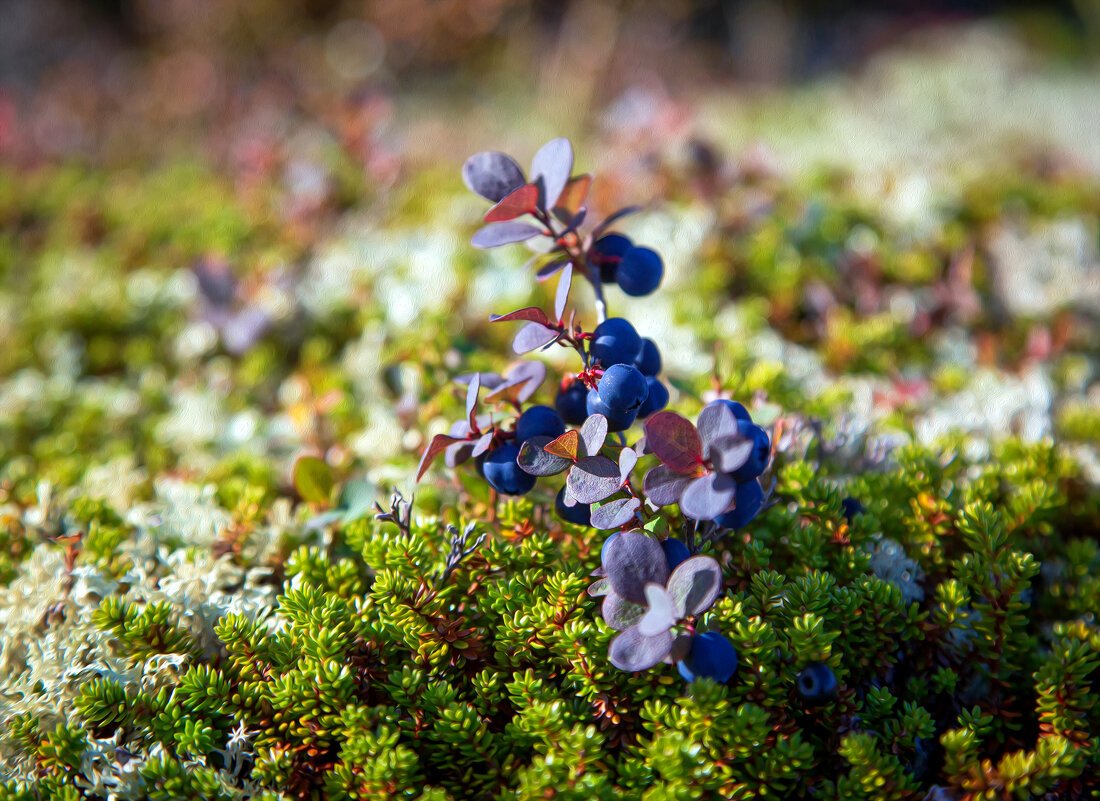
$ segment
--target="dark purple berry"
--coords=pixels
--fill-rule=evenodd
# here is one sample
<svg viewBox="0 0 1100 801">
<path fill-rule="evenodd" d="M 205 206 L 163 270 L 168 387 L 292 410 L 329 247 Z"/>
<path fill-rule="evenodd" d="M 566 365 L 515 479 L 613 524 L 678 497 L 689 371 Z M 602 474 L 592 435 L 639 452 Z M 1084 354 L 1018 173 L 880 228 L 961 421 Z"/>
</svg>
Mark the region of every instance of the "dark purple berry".
<svg viewBox="0 0 1100 801">
<path fill-rule="evenodd" d="M 669 393 L 666 387 L 656 378 L 652 376 L 646 376 L 646 380 L 648 391 L 646 399 L 638 410 L 638 416 L 644 418 L 654 413 L 663 409 L 667 406 L 669 399 Z"/>
<path fill-rule="evenodd" d="M 565 423 L 580 426 L 587 417 L 586 404 L 588 389 L 583 382 L 576 380 L 565 389 L 559 391 L 555 401 L 555 408 Z"/>
<path fill-rule="evenodd" d="M 599 398 L 611 409 L 622 411 L 637 411 L 646 399 L 648 392 L 647 380 L 635 366 L 626 364 L 616 364 L 606 369 L 597 386 Z"/>
<path fill-rule="evenodd" d="M 544 405 L 537 405 L 528 408 L 518 418 L 515 429 L 516 441 L 521 444 L 534 436 L 545 436 L 556 438 L 565 432 L 565 426 L 560 415 L 553 409 Z"/>
<path fill-rule="evenodd" d="M 587 395 L 586 408 L 588 415 L 601 414 L 608 420 L 608 430 L 614 432 L 629 429 L 634 423 L 637 418 L 637 409 L 624 410 L 612 408 L 602 400 L 597 390 L 590 390 Z"/>
<path fill-rule="evenodd" d="M 633 247 L 622 256 L 615 280 L 626 294 L 638 297 L 648 295 L 657 289 L 662 279 L 664 270 L 662 258 L 653 250 L 645 247 Z"/>
<path fill-rule="evenodd" d="M 742 435 L 752 440 L 754 445 L 748 460 L 742 466 L 732 473 L 733 478 L 739 482 L 746 482 L 756 478 L 764 471 L 767 466 L 771 447 L 770 439 L 766 431 L 756 424 L 739 421 L 739 430 Z"/>
<path fill-rule="evenodd" d="M 735 499 L 736 505 L 734 509 L 718 516 L 714 521 L 719 527 L 735 530 L 747 525 L 758 515 L 763 505 L 764 495 L 762 488 L 758 480 L 754 479 L 738 485 Z"/>
<path fill-rule="evenodd" d="M 732 411 L 736 419 L 751 423 L 752 421 L 751 415 L 745 406 L 739 402 L 721 398 L 720 402 Z"/>
<path fill-rule="evenodd" d="M 841 501 L 843 514 L 850 524 L 856 516 L 865 513 L 866 509 L 862 503 L 856 499 L 851 497 L 847 497 Z"/>
<path fill-rule="evenodd" d="M 534 487 L 536 478 L 523 471 L 516 462 L 520 447 L 513 442 L 506 442 L 489 453 L 484 462 L 484 475 L 489 484 L 500 493 L 508 495 L 524 495 Z"/>
<path fill-rule="evenodd" d="M 692 638 L 690 651 L 686 657 L 677 664 L 680 673 L 685 680 L 691 682 L 698 678 L 707 678 L 719 683 L 725 683 L 730 679 L 736 670 L 738 662 L 737 652 L 732 643 L 720 633 L 712 631 L 697 635 Z"/>
<path fill-rule="evenodd" d="M 600 278 L 603 283 L 611 283 L 615 282 L 619 264 L 624 254 L 633 247 L 632 241 L 626 236 L 614 233 L 605 235 L 596 241 L 589 252 L 589 259 L 599 270 Z"/>
<path fill-rule="evenodd" d="M 681 540 L 669 537 L 661 542 L 661 546 L 664 551 L 670 572 L 691 556 L 690 552 L 687 547 Z"/>
<path fill-rule="evenodd" d="M 657 346 L 652 339 L 647 338 L 643 338 L 640 350 L 634 362 L 635 366 L 646 376 L 656 376 L 661 372 L 662 366 L 662 361 L 660 352 Z"/>
<path fill-rule="evenodd" d="M 564 498 L 565 490 L 563 487 L 558 493 L 555 499 L 555 510 L 559 518 L 567 522 L 577 525 L 587 526 L 590 525 L 590 518 L 591 510 L 590 505 L 577 502 L 572 506 L 565 505 Z"/>
<path fill-rule="evenodd" d="M 798 693 L 807 704 L 812 706 L 826 703 L 836 696 L 838 684 L 832 669 L 820 662 L 808 664 L 798 675 L 796 684 Z"/>
<path fill-rule="evenodd" d="M 632 365 L 641 348 L 641 338 L 630 322 L 622 318 L 609 318 L 598 325 L 593 332 L 589 347 L 590 355 L 605 369 L 615 364 L 623 364 Z"/>
</svg>

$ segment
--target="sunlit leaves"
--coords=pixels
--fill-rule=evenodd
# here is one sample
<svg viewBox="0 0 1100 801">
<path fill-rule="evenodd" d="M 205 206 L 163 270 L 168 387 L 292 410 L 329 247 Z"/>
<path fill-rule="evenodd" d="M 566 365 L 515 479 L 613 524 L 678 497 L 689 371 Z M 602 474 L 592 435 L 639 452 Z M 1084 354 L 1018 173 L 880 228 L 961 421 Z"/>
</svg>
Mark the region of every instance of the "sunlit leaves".
<svg viewBox="0 0 1100 801">
<path fill-rule="evenodd" d="M 517 163 L 508 155 L 495 151 L 487 151 L 478 153 L 468 158 L 462 167 L 462 175 L 466 186 L 476 193 L 495 203 L 500 201 L 525 183 L 523 172 Z"/>
</svg>

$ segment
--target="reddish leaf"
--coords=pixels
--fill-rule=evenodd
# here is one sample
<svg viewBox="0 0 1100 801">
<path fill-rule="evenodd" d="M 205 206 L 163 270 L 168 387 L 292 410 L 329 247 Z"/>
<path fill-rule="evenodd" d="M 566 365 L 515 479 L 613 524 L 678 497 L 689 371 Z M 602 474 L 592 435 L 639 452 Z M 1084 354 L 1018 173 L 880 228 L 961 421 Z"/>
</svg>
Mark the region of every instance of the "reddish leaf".
<svg viewBox="0 0 1100 801">
<path fill-rule="evenodd" d="M 702 462 L 702 443 L 695 427 L 687 420 L 674 412 L 662 411 L 651 416 L 645 422 L 646 443 L 649 450 L 658 456 L 662 463 L 678 473 L 691 474 Z"/>
<path fill-rule="evenodd" d="M 544 448 L 548 453 L 571 461 L 575 461 L 581 456 L 585 455 L 581 446 L 579 433 L 575 430 L 568 430 L 557 438 L 545 445 Z"/>
<path fill-rule="evenodd" d="M 550 320 L 543 310 L 537 307 L 525 307 L 502 315 L 490 314 L 490 322 L 524 321 L 535 322 L 545 326 L 553 326 L 553 321 Z"/>
<path fill-rule="evenodd" d="M 538 187 L 534 184 L 526 184 L 512 192 L 501 200 L 489 210 L 483 218 L 486 223 L 510 221 L 526 214 L 532 214 L 536 211 L 539 197 Z"/>
<path fill-rule="evenodd" d="M 592 176 L 588 174 L 583 174 L 573 178 L 567 183 L 554 208 L 555 214 L 566 223 L 570 220 L 580 211 L 587 197 L 592 181 Z"/>
<path fill-rule="evenodd" d="M 419 481 L 437 456 L 452 444 L 461 441 L 457 438 L 442 434 L 438 434 L 433 437 L 421 458 L 416 475 L 416 481 Z"/>
</svg>

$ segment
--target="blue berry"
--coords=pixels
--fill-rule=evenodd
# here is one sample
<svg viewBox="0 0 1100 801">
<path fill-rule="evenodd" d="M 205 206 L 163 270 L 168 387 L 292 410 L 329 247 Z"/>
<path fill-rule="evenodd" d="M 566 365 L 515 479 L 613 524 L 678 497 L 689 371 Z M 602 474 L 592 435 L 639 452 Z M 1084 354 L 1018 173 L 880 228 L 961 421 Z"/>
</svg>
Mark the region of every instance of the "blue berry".
<svg viewBox="0 0 1100 801">
<path fill-rule="evenodd" d="M 521 444 L 534 436 L 545 436 L 556 438 L 565 432 L 565 425 L 557 412 L 546 405 L 537 405 L 528 408 L 518 418 L 515 429 L 516 441 Z"/>
<path fill-rule="evenodd" d="M 770 439 L 766 431 L 756 424 L 739 421 L 738 425 L 741 434 L 754 442 L 753 449 L 746 463 L 732 473 L 733 478 L 739 482 L 746 482 L 756 478 L 763 472 L 767 465 L 771 446 Z"/>
<path fill-rule="evenodd" d="M 607 419 L 609 431 L 614 432 L 629 429 L 634 423 L 637 417 L 637 409 L 624 410 L 611 407 L 602 400 L 597 390 L 590 390 L 587 395 L 586 410 L 588 415 L 601 414 Z"/>
<path fill-rule="evenodd" d="M 622 318 L 609 318 L 598 325 L 593 332 L 589 347 L 590 355 L 606 369 L 615 364 L 633 364 L 641 348 L 641 338 L 630 322 Z"/>
<path fill-rule="evenodd" d="M 586 402 L 589 389 L 578 379 L 563 390 L 559 389 L 555 402 L 555 408 L 566 424 L 573 425 L 582 425 L 587 416 Z"/>
<path fill-rule="evenodd" d="M 831 668 L 822 663 L 816 662 L 808 665 L 800 672 L 797 678 L 797 690 L 802 699 L 809 705 L 817 705 L 827 703 L 835 696 L 838 686 L 836 678 Z"/>
<path fill-rule="evenodd" d="M 738 662 L 737 652 L 732 643 L 720 633 L 711 631 L 692 637 L 690 652 L 684 659 L 677 663 L 678 669 L 682 677 L 689 682 L 701 677 L 711 679 L 719 683 L 726 683 L 735 672 Z"/>
<path fill-rule="evenodd" d="M 718 516 L 715 521 L 720 527 L 735 530 L 747 525 L 758 515 L 763 505 L 764 495 L 762 488 L 758 480 L 753 480 L 739 484 L 736 493 L 736 507 L 732 510 Z"/>
<path fill-rule="evenodd" d="M 624 364 L 614 364 L 605 370 L 598 383 L 597 388 L 599 399 L 611 409 L 625 411 L 637 411 L 642 405 L 648 394 L 646 379 L 635 366 Z"/>
<path fill-rule="evenodd" d="M 666 387 L 656 378 L 652 376 L 646 376 L 646 381 L 648 392 L 646 399 L 638 410 L 638 416 L 644 418 L 654 413 L 663 409 L 667 406 L 669 399 L 669 393 Z"/>
<path fill-rule="evenodd" d="M 843 514 L 850 524 L 855 516 L 865 513 L 866 509 L 862 503 L 856 499 L 851 497 L 847 497 L 841 501 Z"/>
<path fill-rule="evenodd" d="M 657 289 L 663 276 L 664 267 L 660 255 L 650 248 L 642 247 L 633 247 L 622 256 L 615 280 L 626 294 L 638 297 L 648 295 Z"/>
<path fill-rule="evenodd" d="M 599 269 L 601 282 L 606 283 L 611 283 L 615 282 L 619 264 L 624 254 L 633 247 L 632 241 L 626 236 L 619 234 L 607 234 L 596 241 L 589 252 L 589 259 Z"/>
<path fill-rule="evenodd" d="M 591 510 L 590 505 L 586 504 L 576 503 L 572 506 L 566 506 L 564 502 L 565 489 L 563 487 L 558 493 L 555 499 L 555 509 L 559 518 L 567 522 L 579 525 L 586 526 L 590 525 L 590 518 Z"/>
<path fill-rule="evenodd" d="M 745 406 L 739 402 L 721 398 L 720 402 L 732 411 L 736 419 L 751 423 L 752 421 L 751 415 Z"/>
<path fill-rule="evenodd" d="M 634 362 L 635 366 L 646 376 L 656 376 L 661 372 L 662 366 L 662 361 L 660 352 L 657 346 L 653 340 L 648 338 L 643 338 L 640 350 Z"/>
<path fill-rule="evenodd" d="M 681 540 L 669 537 L 661 542 L 661 546 L 664 551 L 670 572 L 683 562 L 690 557 L 690 552 L 687 547 Z"/>
<path fill-rule="evenodd" d="M 489 484 L 500 493 L 508 495 L 522 495 L 530 491 L 534 487 L 536 478 L 522 470 L 516 461 L 520 448 L 513 442 L 506 442 L 495 449 L 487 455 L 483 465 L 484 475 Z"/>
</svg>

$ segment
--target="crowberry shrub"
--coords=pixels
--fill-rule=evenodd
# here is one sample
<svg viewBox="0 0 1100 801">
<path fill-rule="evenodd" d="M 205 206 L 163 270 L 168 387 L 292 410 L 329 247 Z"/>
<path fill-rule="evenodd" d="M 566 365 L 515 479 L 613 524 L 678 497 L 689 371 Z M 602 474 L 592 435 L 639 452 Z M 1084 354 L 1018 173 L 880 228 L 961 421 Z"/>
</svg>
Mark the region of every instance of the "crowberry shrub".
<svg viewBox="0 0 1100 801">
<path fill-rule="evenodd" d="M 642 671 L 663 662 L 675 664 L 688 682 L 703 676 L 724 684 L 738 664 L 734 646 L 717 631 L 696 631 L 696 623 L 722 593 L 723 581 L 719 563 L 709 556 L 693 555 L 699 545 L 747 524 L 764 509 L 766 496 L 758 479 L 768 466 L 772 441 L 741 403 L 719 399 L 702 410 L 696 426 L 666 408 L 670 393 L 658 378 L 663 366 L 658 342 L 642 337 L 627 318 L 609 317 L 604 285 L 615 283 L 628 295 L 645 296 L 659 288 L 665 267 L 659 253 L 609 229 L 636 208 L 624 208 L 588 227 L 589 175 L 573 175 L 573 149 L 566 139 L 555 139 L 535 153 L 529 177 L 514 159 L 500 152 L 482 152 L 467 160 L 462 170 L 466 186 L 493 204 L 471 242 L 482 249 L 543 239 L 535 264 L 540 281 L 558 275 L 553 312 L 530 306 L 491 317 L 494 322 L 523 323 L 513 339 L 513 351 L 522 355 L 558 346 L 573 350 L 577 358 L 576 372 L 561 377 L 554 407 L 529 403 L 547 375 L 542 362 L 527 361 L 503 373 L 466 376 L 466 415 L 445 435 L 433 437 L 422 457 L 418 480 L 441 452 L 453 468 L 472 458 L 489 487 L 503 495 L 522 495 L 534 489 L 537 479 L 566 474 L 554 502 L 558 517 L 573 524 L 613 532 L 602 547 L 602 564 L 589 594 L 603 597 L 602 618 L 620 634 L 610 643 L 609 662 L 625 671 Z M 583 312 L 570 303 L 573 280 L 589 281 L 595 297 L 595 325 L 586 328 Z M 671 521 L 690 531 L 687 541 L 651 533 Z M 643 462 L 651 466 L 640 483 L 633 475 Z M 661 509 L 677 504 L 678 520 Z M 633 434 L 642 420 L 643 436 Z"/>
</svg>

